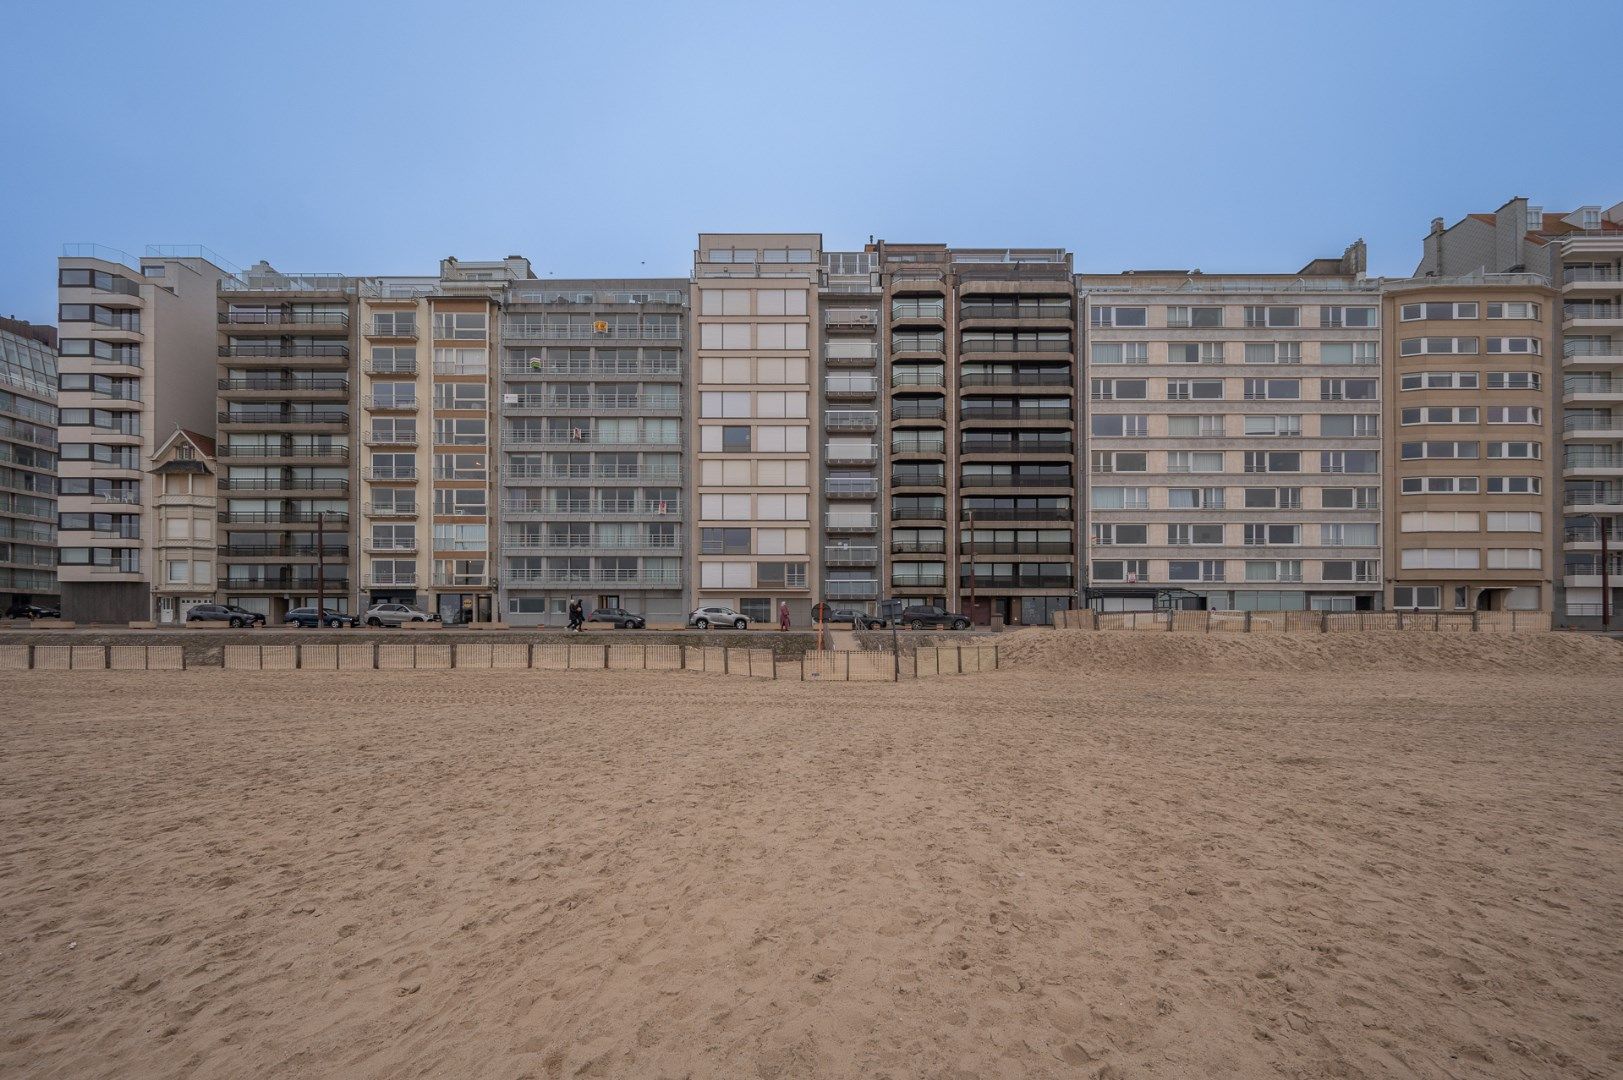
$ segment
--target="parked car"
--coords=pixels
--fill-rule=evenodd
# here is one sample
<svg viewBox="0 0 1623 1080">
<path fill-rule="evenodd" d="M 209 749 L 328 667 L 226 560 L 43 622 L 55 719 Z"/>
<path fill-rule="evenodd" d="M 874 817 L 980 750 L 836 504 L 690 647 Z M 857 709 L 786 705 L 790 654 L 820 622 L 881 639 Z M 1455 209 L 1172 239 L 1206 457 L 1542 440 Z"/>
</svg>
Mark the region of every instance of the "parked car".
<svg viewBox="0 0 1623 1080">
<path fill-rule="evenodd" d="M 312 606 L 291 609 L 284 618 L 284 623 L 293 624 L 302 628 L 315 628 L 320 624 L 334 629 L 343 626 L 355 627 L 361 624 L 358 617 L 341 612 L 327 610 L 318 617 L 317 609 Z"/>
<path fill-rule="evenodd" d="M 859 609 L 834 607 L 824 604 L 819 604 L 813 607 L 812 615 L 814 622 L 819 621 L 827 623 L 850 623 L 854 630 L 869 630 L 883 628 L 888 624 L 884 620 Z"/>
<path fill-rule="evenodd" d="M 400 603 L 390 602 L 382 602 L 374 605 L 368 609 L 363 617 L 368 626 L 397 626 L 407 622 L 418 623 L 438 621 L 439 616 Z"/>
<path fill-rule="evenodd" d="M 588 617 L 588 622 L 603 622 L 612 623 L 616 629 L 646 629 L 646 623 L 643 617 L 629 612 L 622 608 L 595 608 Z"/>
<path fill-rule="evenodd" d="M 943 608 L 931 605 L 916 605 L 907 607 L 903 610 L 899 618 L 900 623 L 915 630 L 930 628 L 965 630 L 970 626 L 970 620 L 965 614 L 948 612 Z"/>
<path fill-rule="evenodd" d="M 24 603 L 13 603 L 7 611 L 7 618 L 26 618 L 30 619 L 45 618 L 60 618 L 60 610 L 39 605 Z"/>
<path fill-rule="evenodd" d="M 194 605 L 188 609 L 185 618 L 186 623 L 196 622 L 219 621 L 227 622 L 231 627 L 243 627 L 264 626 L 267 621 L 265 615 L 234 605 L 203 603 Z"/>
<path fill-rule="evenodd" d="M 694 610 L 687 619 L 687 625 L 702 630 L 706 630 L 713 626 L 731 626 L 739 631 L 748 629 L 750 621 L 748 617 L 725 605 L 709 605 Z"/>
</svg>

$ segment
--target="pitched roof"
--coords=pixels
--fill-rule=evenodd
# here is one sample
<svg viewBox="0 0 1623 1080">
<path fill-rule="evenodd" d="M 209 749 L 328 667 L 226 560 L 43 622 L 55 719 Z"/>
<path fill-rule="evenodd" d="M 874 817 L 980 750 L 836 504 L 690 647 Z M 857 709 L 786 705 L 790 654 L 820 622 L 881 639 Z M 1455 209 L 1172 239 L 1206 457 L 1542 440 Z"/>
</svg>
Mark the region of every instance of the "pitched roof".
<svg viewBox="0 0 1623 1080">
<path fill-rule="evenodd" d="M 186 436 L 204 455 L 212 458 L 216 456 L 216 442 L 213 438 L 189 429 L 177 429 Z"/>
</svg>

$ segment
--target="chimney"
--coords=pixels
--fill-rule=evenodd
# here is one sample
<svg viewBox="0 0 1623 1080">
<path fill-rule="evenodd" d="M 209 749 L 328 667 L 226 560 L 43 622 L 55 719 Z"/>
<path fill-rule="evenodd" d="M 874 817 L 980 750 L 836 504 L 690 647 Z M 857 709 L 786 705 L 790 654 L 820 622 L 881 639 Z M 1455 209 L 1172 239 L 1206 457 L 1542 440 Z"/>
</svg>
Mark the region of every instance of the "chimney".
<svg viewBox="0 0 1623 1080">
<path fill-rule="evenodd" d="M 1431 235 L 1441 235 L 1445 230 L 1445 222 L 1443 217 L 1434 217 L 1431 222 Z"/>
</svg>

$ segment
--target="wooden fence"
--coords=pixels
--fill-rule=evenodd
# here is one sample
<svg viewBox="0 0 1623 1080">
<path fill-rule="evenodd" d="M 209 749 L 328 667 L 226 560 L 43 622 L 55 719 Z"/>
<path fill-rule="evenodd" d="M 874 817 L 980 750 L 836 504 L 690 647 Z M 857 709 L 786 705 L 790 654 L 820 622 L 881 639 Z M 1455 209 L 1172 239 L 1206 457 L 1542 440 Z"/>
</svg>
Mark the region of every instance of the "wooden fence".
<svg viewBox="0 0 1623 1080">
<path fill-rule="evenodd" d="M 1087 608 L 1055 612 L 1053 626 L 1061 629 L 1200 632 L 1209 633 L 1308 633 L 1398 631 L 1486 633 L 1498 634 L 1552 631 L 1552 614 L 1540 611 L 1440 612 L 1357 612 L 1182 610 L 1103 613 Z"/>
</svg>

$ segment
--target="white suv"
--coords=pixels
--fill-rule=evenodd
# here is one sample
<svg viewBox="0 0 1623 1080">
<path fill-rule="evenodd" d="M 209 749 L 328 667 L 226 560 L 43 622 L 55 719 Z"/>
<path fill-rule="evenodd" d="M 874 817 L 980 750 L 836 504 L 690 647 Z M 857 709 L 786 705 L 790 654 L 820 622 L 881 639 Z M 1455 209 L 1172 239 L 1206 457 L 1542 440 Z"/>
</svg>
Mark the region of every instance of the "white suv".
<svg viewBox="0 0 1623 1080">
<path fill-rule="evenodd" d="M 709 605 L 695 610 L 688 616 L 687 625 L 704 631 L 714 626 L 721 627 L 729 625 L 738 630 L 747 630 L 750 618 L 725 605 Z"/>
<path fill-rule="evenodd" d="M 422 622 L 437 621 L 438 616 L 398 603 L 387 602 L 377 604 L 366 611 L 363 620 L 367 626 L 398 626 L 407 622 Z"/>
</svg>

